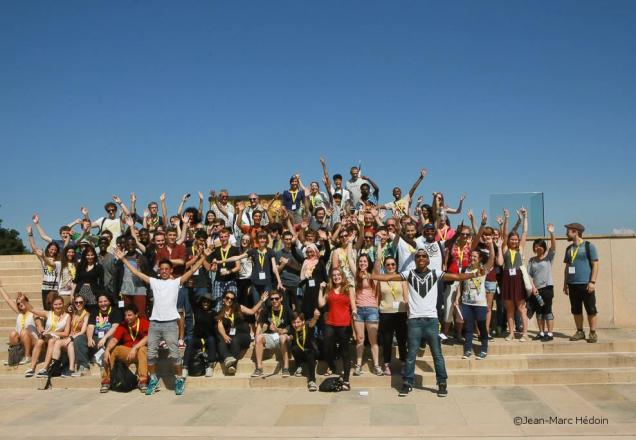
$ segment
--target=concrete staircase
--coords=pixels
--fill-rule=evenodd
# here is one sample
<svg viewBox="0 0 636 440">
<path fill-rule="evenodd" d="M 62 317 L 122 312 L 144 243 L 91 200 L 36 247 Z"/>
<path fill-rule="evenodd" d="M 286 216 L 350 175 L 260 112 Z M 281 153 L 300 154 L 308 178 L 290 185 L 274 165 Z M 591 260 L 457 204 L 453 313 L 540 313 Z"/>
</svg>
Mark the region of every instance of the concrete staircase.
<svg viewBox="0 0 636 440">
<path fill-rule="evenodd" d="M 456 345 L 443 347 L 450 385 L 482 386 L 487 385 L 574 384 L 636 383 L 636 330 L 599 330 L 599 343 L 591 344 L 584 341 L 570 342 L 566 334 L 556 333 L 554 341 L 548 343 L 534 342 L 507 342 L 499 338 L 490 344 L 488 358 L 484 360 L 462 359 L 462 346 Z M 212 378 L 200 377 L 188 377 L 188 387 L 204 389 L 232 388 L 305 388 L 307 379 L 297 377 L 281 378 L 279 362 L 271 355 L 264 363 L 265 378 L 251 378 L 250 374 L 254 370 L 253 351 L 249 348 L 239 363 L 236 375 L 226 376 L 221 366 L 217 364 Z M 35 307 L 41 307 L 41 296 L 40 292 L 41 270 L 37 259 L 32 255 L 0 256 L 0 278 L 6 290 L 13 296 L 19 291 L 26 294 Z M 352 387 L 357 388 L 397 387 L 402 383 L 399 374 L 400 367 L 397 363 L 393 365 L 393 377 L 372 375 L 370 362 L 364 368 L 364 375 L 351 378 Z M 24 378 L 23 373 L 27 366 L 12 367 L 0 366 L 0 388 L 34 388 L 41 385 L 42 379 Z M 54 386 L 60 388 L 99 388 L 99 368 L 92 366 L 90 375 L 79 378 L 55 378 Z M 420 351 L 416 366 L 418 385 L 429 386 L 436 384 L 430 352 Z M 0 340 L 6 341 L 8 333 L 15 326 L 15 315 L 4 301 L 0 305 Z M 0 362 L 7 359 L 6 344 L 0 350 Z M 318 368 L 319 382 L 325 369 L 324 363 L 320 362 Z M 160 364 L 160 369 L 168 373 L 167 365 Z M 171 383 L 165 383 L 167 387 L 171 388 Z"/>
</svg>

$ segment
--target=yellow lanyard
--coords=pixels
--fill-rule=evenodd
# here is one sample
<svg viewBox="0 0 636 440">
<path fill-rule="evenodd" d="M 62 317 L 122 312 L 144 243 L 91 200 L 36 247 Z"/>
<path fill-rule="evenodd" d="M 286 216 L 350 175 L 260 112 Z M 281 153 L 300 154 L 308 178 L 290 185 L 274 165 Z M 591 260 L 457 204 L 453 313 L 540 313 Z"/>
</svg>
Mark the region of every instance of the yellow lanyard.
<svg viewBox="0 0 636 440">
<path fill-rule="evenodd" d="M 52 333 L 56 331 L 57 326 L 59 322 L 60 317 L 59 317 L 53 312 L 51 312 L 51 325 L 49 329 L 49 333 Z"/>
<path fill-rule="evenodd" d="M 135 333 L 133 336 L 133 328 L 132 326 L 128 326 L 129 332 L 133 342 L 136 341 L 138 334 L 139 334 L 140 320 L 141 319 L 137 318 L 136 325 Z"/>
<path fill-rule="evenodd" d="M 392 295 L 395 300 L 397 300 L 398 299 L 397 294 L 397 288 L 393 286 L 392 282 L 390 281 L 387 282 L 391 290 Z"/>
<path fill-rule="evenodd" d="M 260 267 L 263 271 L 264 270 L 265 256 L 265 254 L 258 251 L 258 256 Z"/>
<path fill-rule="evenodd" d="M 150 230 L 152 230 L 156 229 L 159 223 L 159 218 L 158 216 L 156 217 L 149 217 L 149 220 L 148 225 Z"/>
<path fill-rule="evenodd" d="M 69 263 L 68 266 L 68 270 L 69 276 L 73 279 L 77 278 L 76 277 L 76 269 L 75 264 L 71 263 Z"/>
<path fill-rule="evenodd" d="M 231 248 L 231 245 L 228 245 L 227 250 L 224 251 L 222 247 L 220 250 L 221 256 L 222 266 L 225 267 L 225 260 L 227 259 L 229 252 Z"/>
<path fill-rule="evenodd" d="M 313 195 L 309 195 L 311 203 L 314 208 L 316 207 L 316 203 L 315 203 L 317 196 Z"/>
<path fill-rule="evenodd" d="M 302 343 L 301 345 L 299 334 L 301 332 L 296 331 L 296 342 L 299 348 L 304 351 L 304 348 L 306 340 L 306 328 L 307 327 L 303 326 L 302 335 Z"/>
<path fill-rule="evenodd" d="M 438 231 L 438 232 L 442 241 L 446 240 L 446 238 L 448 231 L 448 227 L 446 227 L 444 228 Z M 443 230 L 443 234 L 442 236 L 442 232 Z"/>
<path fill-rule="evenodd" d="M 477 278 L 473 278 L 470 280 L 473 284 L 473 285 L 477 291 L 477 293 L 479 293 L 481 285 L 481 282 L 478 277 Z M 473 272 L 475 271 L 471 271 L 471 273 Z"/>
<path fill-rule="evenodd" d="M 235 319 L 234 313 L 233 313 L 229 315 L 224 316 L 231 322 L 231 326 L 232 328 L 234 327 L 234 323 Z"/>
<path fill-rule="evenodd" d="M 283 309 L 282 305 L 279 312 L 278 318 L 274 315 L 274 311 L 272 308 L 272 321 L 276 327 L 279 327 L 280 323 L 282 319 Z"/>
<path fill-rule="evenodd" d="M 110 315 L 112 307 L 109 307 L 108 311 L 107 312 L 104 316 L 100 310 L 97 318 L 97 320 L 100 324 L 104 322 L 106 318 Z"/>
<path fill-rule="evenodd" d="M 515 266 L 515 262 L 517 251 L 513 250 L 509 250 L 510 254 L 511 266 L 513 267 Z"/>
<path fill-rule="evenodd" d="M 464 256 L 464 252 L 463 248 L 461 248 L 457 247 L 458 251 L 458 257 L 459 263 L 458 268 L 461 269 L 463 265 Z"/>
<path fill-rule="evenodd" d="M 25 312 L 27 313 L 22 313 L 21 320 L 21 326 L 20 330 L 24 330 L 26 325 L 26 321 L 28 316 L 30 313 L 31 312 Z"/>
<path fill-rule="evenodd" d="M 289 192 L 292 198 L 292 203 L 295 204 L 296 202 L 297 197 L 298 193 L 298 190 L 294 191 L 292 191 L 290 190 Z"/>
<path fill-rule="evenodd" d="M 570 248 L 570 256 L 571 258 L 570 265 L 574 265 L 575 260 L 578 254 L 581 244 L 579 244 L 576 248 L 575 250 L 572 246 L 572 248 Z"/>
<path fill-rule="evenodd" d="M 78 319 L 74 322 L 73 329 L 74 332 L 79 332 L 77 331 L 81 330 L 82 322 L 84 318 L 87 313 L 86 309 L 84 309 L 81 314 L 80 314 Z"/>
</svg>

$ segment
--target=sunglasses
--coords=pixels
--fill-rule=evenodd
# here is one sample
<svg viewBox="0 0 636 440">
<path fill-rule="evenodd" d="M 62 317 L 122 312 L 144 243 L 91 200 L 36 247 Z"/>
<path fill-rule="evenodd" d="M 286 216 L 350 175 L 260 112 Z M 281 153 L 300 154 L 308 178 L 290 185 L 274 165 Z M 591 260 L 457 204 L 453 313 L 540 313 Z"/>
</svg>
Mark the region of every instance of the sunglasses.
<svg viewBox="0 0 636 440">
<path fill-rule="evenodd" d="M 253 201 L 259 200 L 256 198 L 251 198 L 248 200 Z"/>
<path fill-rule="evenodd" d="M 396 263 L 385 263 L 385 266 L 396 266 Z"/>
<path fill-rule="evenodd" d="M 363 238 L 371 240 L 371 239 L 375 238 L 372 236 L 366 236 Z"/>
<path fill-rule="evenodd" d="M 280 297 L 271 297 L 271 301 L 280 301 Z"/>
<path fill-rule="evenodd" d="M 74 301 L 74 304 L 79 305 L 84 304 L 84 301 Z"/>
<path fill-rule="evenodd" d="M 227 296 L 223 299 L 230 301 L 234 301 L 234 297 Z"/>
<path fill-rule="evenodd" d="M 467 237 L 471 235 L 470 233 L 461 233 L 460 236 Z"/>
</svg>

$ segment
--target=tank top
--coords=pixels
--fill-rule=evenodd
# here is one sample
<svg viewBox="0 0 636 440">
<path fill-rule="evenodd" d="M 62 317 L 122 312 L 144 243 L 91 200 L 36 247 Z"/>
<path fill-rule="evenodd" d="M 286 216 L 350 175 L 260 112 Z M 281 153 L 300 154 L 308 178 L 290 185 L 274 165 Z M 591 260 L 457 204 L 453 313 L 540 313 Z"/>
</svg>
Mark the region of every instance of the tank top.
<svg viewBox="0 0 636 440">
<path fill-rule="evenodd" d="M 379 282 L 380 290 L 380 313 L 387 313 L 406 312 L 406 305 L 403 299 L 403 283 L 399 281 L 391 281 L 387 282 Z M 396 309 L 395 306 L 397 302 L 398 307 Z"/>
<path fill-rule="evenodd" d="M 374 287 L 368 286 L 363 288 L 356 291 L 356 306 L 361 307 L 370 307 L 377 308 L 378 306 Z"/>
<path fill-rule="evenodd" d="M 34 318 L 31 312 L 24 313 L 26 314 L 18 313 L 16 320 L 16 325 L 15 329 L 18 334 L 25 329 L 36 333 L 36 328 Z"/>
<path fill-rule="evenodd" d="M 333 290 L 328 294 L 326 302 L 328 307 L 328 315 L 326 320 L 326 324 L 334 326 L 349 326 L 351 322 L 351 310 L 350 299 L 348 295 L 343 293 L 337 294 Z"/>
<path fill-rule="evenodd" d="M 45 332 L 49 333 L 58 332 L 64 330 L 66 323 L 68 319 L 68 314 L 64 312 L 60 318 L 56 316 L 53 311 L 49 311 L 47 317 L 45 328 Z"/>
</svg>

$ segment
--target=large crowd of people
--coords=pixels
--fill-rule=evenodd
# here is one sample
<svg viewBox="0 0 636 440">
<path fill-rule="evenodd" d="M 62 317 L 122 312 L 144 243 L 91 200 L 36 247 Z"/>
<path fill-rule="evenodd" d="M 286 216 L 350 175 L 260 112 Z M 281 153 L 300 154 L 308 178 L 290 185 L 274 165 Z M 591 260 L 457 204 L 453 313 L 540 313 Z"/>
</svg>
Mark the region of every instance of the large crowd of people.
<svg viewBox="0 0 636 440">
<path fill-rule="evenodd" d="M 306 187 L 298 174 L 291 176 L 288 188 L 264 201 L 254 192 L 244 200 L 231 199 L 227 190 L 210 191 L 207 211 L 204 194 L 198 193 L 198 206 L 186 207 L 190 194 L 183 195 L 175 212 L 169 212 L 165 193 L 139 213 L 134 192 L 128 205 L 116 195 L 104 207 L 105 215 L 95 218 L 82 206 L 80 218 L 59 228 L 59 239 L 46 234 L 36 213 L 27 229 L 29 244 L 42 265 L 42 308 L 34 307 L 22 292 L 13 300 L 0 285 L 0 292 L 17 315 L 15 330 L 10 333 L 10 362 L 28 365 L 25 376 L 50 377 L 56 373 L 74 378 L 89 373 L 91 362 L 101 367 L 101 393 L 111 390 L 111 373 L 119 362 L 127 366 L 135 363 L 139 390 L 149 395 L 160 389 L 156 366 L 162 351 L 174 368 L 176 394 L 183 394 L 188 375 L 213 376 L 215 364 L 220 363 L 224 375 L 234 375 L 243 352 L 252 345 L 255 362 L 253 377 L 264 376 L 263 362 L 266 350 L 279 352 L 281 377 L 306 375 L 308 391 L 317 391 L 316 362 L 324 360 L 327 374 L 338 378 L 342 391 L 351 389 L 351 374 L 402 375 L 401 396 L 408 394 L 414 385 L 416 355 L 421 347 L 431 347 L 439 396 L 447 395 L 447 375 L 442 351 L 445 344 L 462 344 L 465 358 L 486 359 L 489 345 L 498 336 L 503 342 L 529 342 L 528 321 L 536 314 L 539 331 L 533 339 L 545 342 L 553 341 L 554 317 L 551 307 L 555 298 L 552 274 L 556 246 L 554 225 L 548 224 L 549 243 L 540 238 L 533 241 L 533 256 L 524 255 L 529 213 L 520 206 L 514 226 L 507 209 L 489 225 L 485 210 L 478 216 L 469 210 L 462 219 L 464 195 L 455 209 L 449 206 L 441 192 L 434 192 L 430 205 L 415 195 L 428 171 L 422 169 L 407 194 L 395 186 L 390 203 L 380 203 L 380 187 L 357 167 L 352 167 L 347 181 L 339 173 L 330 177 L 325 160 L 321 158 L 323 191 L 318 180 Z M 582 238 L 585 227 L 578 223 L 564 225 L 570 245 L 564 254 L 564 293 L 568 295 L 577 330 L 570 339 L 597 342 L 595 284 L 598 273 L 598 256 L 594 245 Z M 589 319 L 589 335 L 583 331 L 583 306 Z M 36 244 L 34 229 L 45 246 Z M 473 338 L 480 340 L 477 350 L 473 348 Z"/>
</svg>

